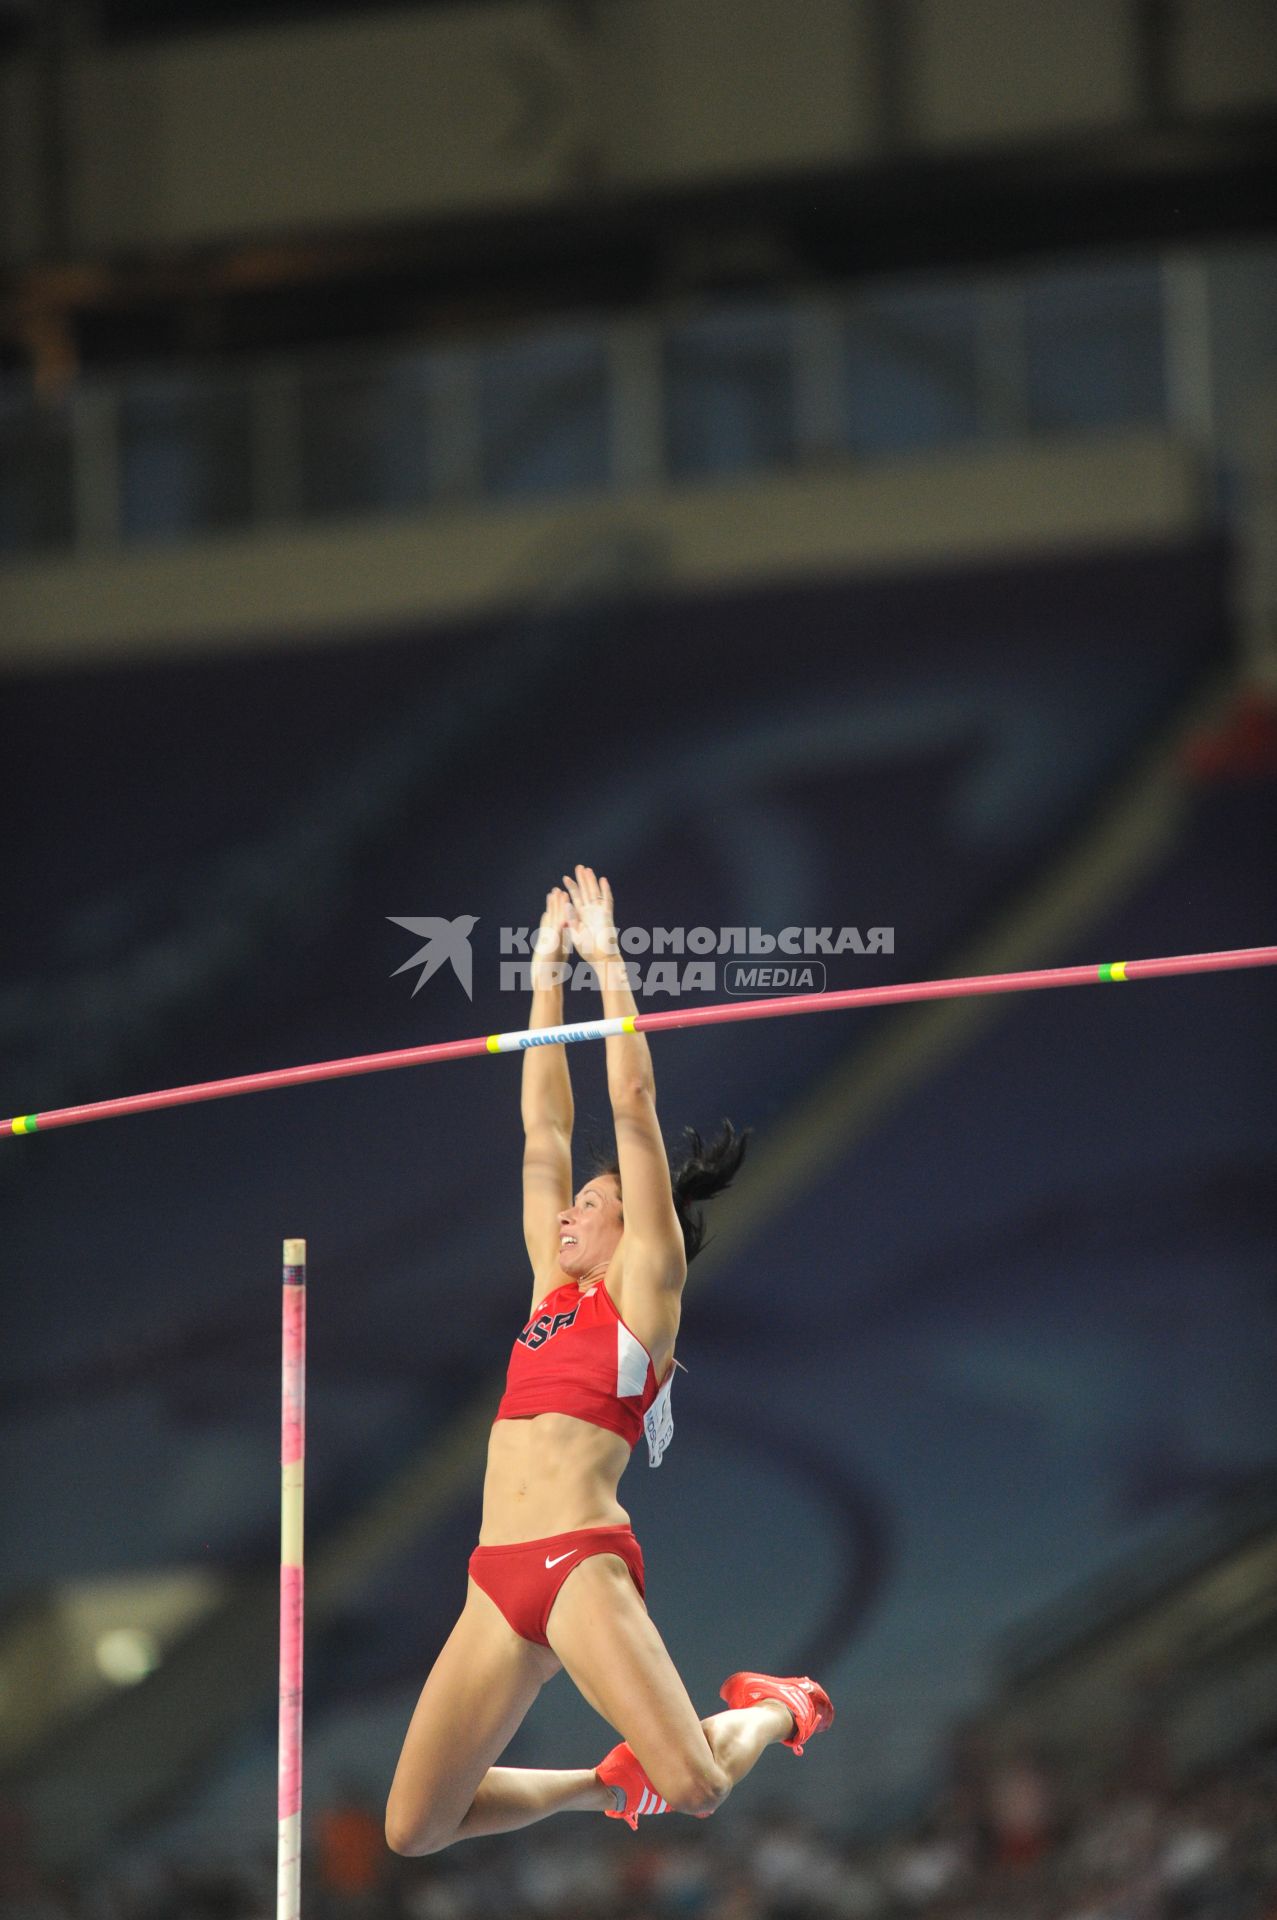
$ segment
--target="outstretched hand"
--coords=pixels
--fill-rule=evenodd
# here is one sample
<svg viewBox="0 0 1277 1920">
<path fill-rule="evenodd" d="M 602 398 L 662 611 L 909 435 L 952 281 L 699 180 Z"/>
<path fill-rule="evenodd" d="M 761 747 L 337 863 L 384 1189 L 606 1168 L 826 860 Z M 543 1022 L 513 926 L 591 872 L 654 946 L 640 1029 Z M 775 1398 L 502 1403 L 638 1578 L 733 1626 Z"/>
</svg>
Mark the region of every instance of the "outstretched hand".
<svg viewBox="0 0 1277 1920">
<path fill-rule="evenodd" d="M 571 952 L 571 937 L 569 924 L 571 905 L 565 889 L 554 887 L 547 893 L 545 907 L 533 945 L 532 976 L 533 989 L 561 985 L 564 977 L 562 969 Z"/>
<path fill-rule="evenodd" d="M 578 864 L 574 877 L 564 875 L 564 884 L 569 902 L 568 931 L 577 953 L 585 960 L 594 962 L 618 955 L 618 944 L 611 890 L 606 877 L 597 877 L 592 869 Z"/>
</svg>

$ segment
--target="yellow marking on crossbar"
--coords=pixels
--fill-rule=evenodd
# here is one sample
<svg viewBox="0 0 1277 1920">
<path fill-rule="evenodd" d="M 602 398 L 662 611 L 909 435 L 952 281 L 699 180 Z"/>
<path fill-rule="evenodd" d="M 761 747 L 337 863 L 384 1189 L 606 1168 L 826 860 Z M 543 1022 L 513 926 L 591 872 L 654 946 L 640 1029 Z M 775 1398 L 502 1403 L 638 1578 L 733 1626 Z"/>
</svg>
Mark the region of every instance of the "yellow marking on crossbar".
<svg viewBox="0 0 1277 1920">
<path fill-rule="evenodd" d="M 301 1566 L 303 1562 L 303 1531 L 304 1463 L 300 1460 L 283 1465 L 281 1473 L 281 1563 L 288 1566 Z"/>
</svg>

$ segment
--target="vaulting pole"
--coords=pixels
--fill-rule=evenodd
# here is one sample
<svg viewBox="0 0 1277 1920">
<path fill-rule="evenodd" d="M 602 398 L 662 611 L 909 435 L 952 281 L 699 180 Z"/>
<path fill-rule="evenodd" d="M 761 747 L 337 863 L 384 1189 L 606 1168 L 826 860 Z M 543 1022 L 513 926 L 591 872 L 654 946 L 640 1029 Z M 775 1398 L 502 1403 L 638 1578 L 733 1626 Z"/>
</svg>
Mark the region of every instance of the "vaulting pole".
<svg viewBox="0 0 1277 1920">
<path fill-rule="evenodd" d="M 278 1773 L 277 1920 L 300 1920 L 303 1664 L 306 1279 L 306 1240 L 296 1238 L 283 1241 L 282 1375 L 281 1380 L 281 1518 Z"/>
</svg>

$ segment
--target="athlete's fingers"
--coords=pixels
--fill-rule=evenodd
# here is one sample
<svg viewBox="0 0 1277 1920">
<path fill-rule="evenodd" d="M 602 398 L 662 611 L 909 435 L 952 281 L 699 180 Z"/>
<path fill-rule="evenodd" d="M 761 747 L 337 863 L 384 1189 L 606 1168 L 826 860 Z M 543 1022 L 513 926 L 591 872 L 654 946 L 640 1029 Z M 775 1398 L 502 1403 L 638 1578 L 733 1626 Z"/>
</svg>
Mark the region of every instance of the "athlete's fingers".
<svg viewBox="0 0 1277 1920">
<path fill-rule="evenodd" d="M 558 893 L 557 889 L 552 889 L 545 895 L 545 903 L 542 916 L 542 925 L 552 928 L 556 926 L 561 916 L 558 900 Z"/>
</svg>

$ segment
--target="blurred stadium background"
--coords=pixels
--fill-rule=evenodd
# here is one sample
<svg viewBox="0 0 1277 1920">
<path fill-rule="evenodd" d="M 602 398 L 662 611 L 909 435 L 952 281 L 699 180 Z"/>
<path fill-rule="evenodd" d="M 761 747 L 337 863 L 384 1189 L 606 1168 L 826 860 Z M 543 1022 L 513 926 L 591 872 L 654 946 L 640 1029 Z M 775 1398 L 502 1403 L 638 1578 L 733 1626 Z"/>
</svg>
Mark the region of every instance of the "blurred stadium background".
<svg viewBox="0 0 1277 1920">
<path fill-rule="evenodd" d="M 890 928 L 889 951 L 827 958 L 831 987 L 1272 942 L 1277 803 L 1277 19 L 1255 0 L 470 0 L 380 8 L 316 0 L 8 0 L 0 13 L 0 736 L 9 793 L 0 994 L 2 1112 L 523 1024 L 523 999 L 501 989 L 499 928 L 526 926 L 567 861 L 607 870 L 628 926 Z M 380 1806 L 415 1693 L 461 1601 L 486 1425 L 525 1286 L 517 1210 L 517 1065 L 453 1066 L 150 1116 L 3 1149 L 0 1909 L 9 1920 L 241 1920 L 273 1912 L 278 1247 L 287 1231 L 311 1248 L 306 1890 L 312 1915 L 757 1920 L 916 1915 L 1269 1920 L 1277 1913 L 1277 1014 L 1268 973 L 691 1032 L 653 1046 L 665 1124 L 751 1123 L 756 1149 L 689 1287 L 676 1443 L 657 1479 L 637 1463 L 623 1489 L 648 1557 L 651 1607 L 699 1703 L 738 1665 L 819 1672 L 840 1717 L 799 1769 L 768 1760 L 709 1827 L 574 1820 L 419 1863 L 381 1853 Z M 512 1757 L 555 1766 L 596 1760 L 609 1736 L 562 1679 L 539 1702 Z M 447 969 L 414 994 L 404 916 L 477 914 L 473 1002 Z M 574 1055 L 579 1117 L 605 1123 L 602 1061 Z"/>
</svg>

